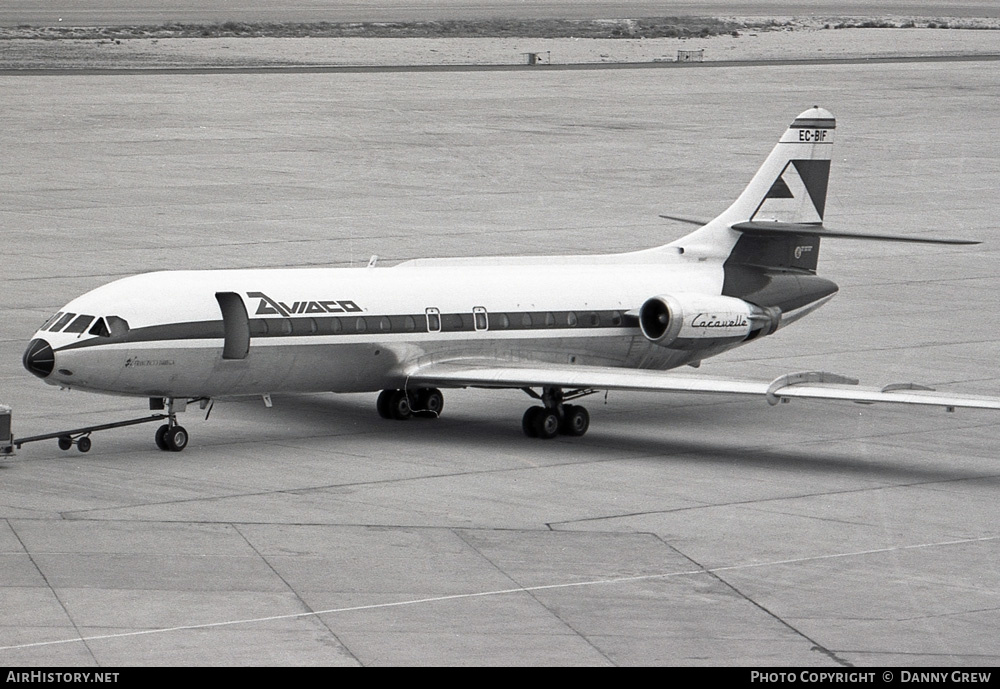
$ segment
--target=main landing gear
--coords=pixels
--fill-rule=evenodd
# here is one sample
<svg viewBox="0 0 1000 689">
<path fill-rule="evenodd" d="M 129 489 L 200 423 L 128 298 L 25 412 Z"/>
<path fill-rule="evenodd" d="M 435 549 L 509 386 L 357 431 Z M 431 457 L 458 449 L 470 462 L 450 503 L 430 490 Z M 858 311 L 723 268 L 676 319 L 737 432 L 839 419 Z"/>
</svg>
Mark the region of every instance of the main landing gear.
<svg viewBox="0 0 1000 689">
<path fill-rule="evenodd" d="M 379 394 L 376 405 L 380 416 L 385 419 L 405 420 L 415 416 L 422 418 L 437 418 L 442 413 L 444 402 L 442 392 L 436 388 L 419 388 L 412 390 L 384 390 Z"/>
<path fill-rule="evenodd" d="M 557 435 L 582 436 L 587 432 L 590 422 L 589 414 L 584 407 L 565 403 L 566 399 L 573 399 L 593 393 L 589 390 L 581 390 L 566 394 L 559 388 L 544 388 L 541 396 L 528 388 L 524 388 L 526 393 L 542 402 L 545 406 L 533 406 L 528 408 L 522 418 L 522 429 L 529 438 L 554 439 Z"/>
<path fill-rule="evenodd" d="M 576 390 L 566 393 L 560 388 L 546 387 L 540 395 L 530 388 L 524 388 L 524 392 L 542 402 L 543 406 L 532 406 L 523 414 L 522 428 L 527 437 L 551 439 L 559 435 L 583 436 L 590 426 L 590 415 L 584 407 L 565 403 L 570 400 L 592 394 L 594 390 Z M 376 405 L 379 415 L 386 419 L 404 420 L 414 417 L 437 418 L 443 409 L 443 394 L 436 388 L 418 388 L 410 390 L 386 389 L 379 394 Z"/>
</svg>

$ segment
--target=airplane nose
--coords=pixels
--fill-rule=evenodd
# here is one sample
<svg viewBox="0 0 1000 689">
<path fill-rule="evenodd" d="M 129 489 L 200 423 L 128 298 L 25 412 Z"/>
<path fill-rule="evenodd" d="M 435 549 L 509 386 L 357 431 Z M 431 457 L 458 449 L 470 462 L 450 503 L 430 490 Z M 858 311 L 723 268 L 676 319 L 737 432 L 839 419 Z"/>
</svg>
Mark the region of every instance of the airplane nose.
<svg viewBox="0 0 1000 689">
<path fill-rule="evenodd" d="M 34 375 L 44 379 L 52 373 L 54 366 L 54 353 L 52 348 L 48 342 L 43 339 L 33 339 L 24 353 L 23 358 L 23 364 L 26 369 Z"/>
</svg>

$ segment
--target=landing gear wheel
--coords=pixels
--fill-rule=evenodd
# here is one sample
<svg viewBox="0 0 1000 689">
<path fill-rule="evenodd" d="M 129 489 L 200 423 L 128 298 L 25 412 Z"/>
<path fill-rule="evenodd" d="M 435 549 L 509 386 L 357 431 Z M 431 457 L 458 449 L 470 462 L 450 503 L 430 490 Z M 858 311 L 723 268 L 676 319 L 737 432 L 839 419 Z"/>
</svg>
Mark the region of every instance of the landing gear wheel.
<svg viewBox="0 0 1000 689">
<path fill-rule="evenodd" d="M 436 388 L 422 388 L 416 392 L 414 403 L 414 415 L 425 418 L 435 418 L 439 417 L 443 409 L 444 402 L 442 393 Z"/>
<path fill-rule="evenodd" d="M 393 419 L 391 404 L 392 404 L 392 397 L 396 390 L 383 390 L 379 395 L 377 399 L 376 406 L 380 417 L 384 419 Z"/>
<path fill-rule="evenodd" d="M 185 429 L 180 426 L 174 426 L 169 428 L 164 437 L 168 450 L 175 452 L 180 452 L 187 446 L 189 438 Z"/>
<path fill-rule="evenodd" d="M 154 437 L 156 445 L 160 450 L 165 451 L 169 450 L 166 440 L 166 435 L 170 428 L 169 424 L 164 424 L 157 429 Z"/>
<path fill-rule="evenodd" d="M 73 442 L 70 436 L 60 436 L 58 439 L 58 445 L 59 449 L 64 451 L 69 450 L 72 446 Z"/>
<path fill-rule="evenodd" d="M 77 442 L 77 446 L 78 450 L 82 453 L 86 453 L 91 449 L 92 445 L 92 441 L 87 437 L 81 437 Z"/>
<path fill-rule="evenodd" d="M 402 390 L 394 390 L 390 398 L 390 411 L 392 419 L 401 420 L 408 420 L 412 415 L 412 411 L 409 398 L 406 392 Z"/>
<path fill-rule="evenodd" d="M 538 437 L 535 421 L 538 414 L 545 410 L 541 407 L 533 406 L 527 409 L 522 418 L 522 429 L 527 437 L 535 438 Z"/>
<path fill-rule="evenodd" d="M 562 423 L 560 427 L 560 432 L 569 436 L 583 436 L 588 430 L 590 421 L 589 414 L 584 407 L 575 405 L 566 405 L 564 409 L 564 415 Z"/>
<path fill-rule="evenodd" d="M 541 407 L 534 420 L 534 426 L 537 436 L 542 439 L 550 439 L 554 438 L 559 434 L 560 422 L 558 414 L 554 409 L 542 408 Z"/>
</svg>

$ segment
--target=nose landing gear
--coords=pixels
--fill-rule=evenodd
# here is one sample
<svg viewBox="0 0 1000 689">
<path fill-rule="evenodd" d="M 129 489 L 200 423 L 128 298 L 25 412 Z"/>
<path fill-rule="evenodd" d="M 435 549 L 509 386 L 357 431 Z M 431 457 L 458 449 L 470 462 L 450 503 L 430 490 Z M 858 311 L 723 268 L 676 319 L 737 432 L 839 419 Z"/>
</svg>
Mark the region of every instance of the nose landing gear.
<svg viewBox="0 0 1000 689">
<path fill-rule="evenodd" d="M 180 452 L 188 445 L 189 436 L 185 428 L 177 424 L 176 414 L 186 409 L 187 401 L 170 398 L 166 398 L 162 400 L 166 408 L 168 423 L 161 426 L 157 429 L 154 438 L 156 446 L 161 450 L 165 451 Z M 203 404 L 203 408 L 207 405 Z"/>
<path fill-rule="evenodd" d="M 188 445 L 188 435 L 186 430 L 182 426 L 176 425 L 164 424 L 158 428 L 155 434 L 155 443 L 160 450 L 178 452 L 182 451 Z"/>
</svg>

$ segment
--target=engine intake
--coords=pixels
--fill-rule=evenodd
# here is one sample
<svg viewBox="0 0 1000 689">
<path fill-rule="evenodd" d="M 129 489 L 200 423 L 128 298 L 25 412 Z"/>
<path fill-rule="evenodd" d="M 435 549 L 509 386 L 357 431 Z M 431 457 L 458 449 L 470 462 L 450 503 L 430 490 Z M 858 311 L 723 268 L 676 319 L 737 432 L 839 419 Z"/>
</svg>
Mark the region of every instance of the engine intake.
<svg viewBox="0 0 1000 689">
<path fill-rule="evenodd" d="M 648 299 L 641 307 L 639 313 L 639 323 L 641 331 L 646 338 L 661 346 L 692 344 L 698 341 L 715 340 L 740 340 L 767 335 L 775 331 L 780 323 L 781 311 L 775 307 L 763 308 L 733 297 L 689 294 L 661 295 Z"/>
</svg>

